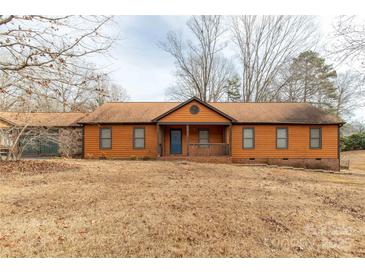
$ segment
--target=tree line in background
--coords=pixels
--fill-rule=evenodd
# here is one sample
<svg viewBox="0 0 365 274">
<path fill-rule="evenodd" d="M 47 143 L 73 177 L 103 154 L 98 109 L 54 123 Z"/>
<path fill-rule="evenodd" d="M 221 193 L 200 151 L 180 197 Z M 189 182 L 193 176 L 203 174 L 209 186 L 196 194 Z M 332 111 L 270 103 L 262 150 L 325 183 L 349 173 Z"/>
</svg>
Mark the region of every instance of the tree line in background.
<svg viewBox="0 0 365 274">
<path fill-rule="evenodd" d="M 108 34 L 107 28 L 112 22 L 112 17 L 106 16 L 39 16 L 35 15 L 27 16 L 11 16 L 0 16 L 0 105 L 1 111 L 21 111 L 25 112 L 38 111 L 90 111 L 107 100 L 124 100 L 127 96 L 126 91 L 121 87 L 113 83 L 108 75 L 87 59 L 92 56 L 108 54 L 115 40 L 113 35 Z"/>
<path fill-rule="evenodd" d="M 348 136 L 343 136 L 341 139 L 341 148 L 343 151 L 358 150 L 365 150 L 365 132 L 358 132 Z"/>
<path fill-rule="evenodd" d="M 172 99 L 183 100 L 192 96 L 196 96 L 204 101 L 274 102 L 308 102 L 343 118 L 351 117 L 353 110 L 364 104 L 364 76 L 362 64 L 365 52 L 365 39 L 364 24 L 356 21 L 356 17 L 339 17 L 335 25 L 335 31 L 330 40 L 326 41 L 327 48 L 321 49 L 322 55 L 317 49 L 321 47 L 321 39 L 315 17 L 309 16 L 194 16 L 186 23 L 190 32 L 188 40 L 174 31 L 169 32 L 166 40 L 160 43 L 160 47 L 175 59 L 176 71 L 176 83 L 167 90 L 168 97 Z M 350 68 L 346 71 L 337 72 L 333 65 L 327 61 L 323 54 L 339 62 L 344 62 L 360 64 L 357 68 Z M 233 56 L 230 60 L 223 54 L 233 51 Z"/>
<path fill-rule="evenodd" d="M 169 32 L 165 41 L 160 43 L 160 47 L 174 58 L 176 81 L 174 85 L 168 88 L 167 94 L 170 99 L 183 100 L 192 96 L 196 96 L 205 101 L 280 102 L 308 102 L 346 119 L 352 116 L 353 110 L 364 104 L 364 91 L 365 23 L 353 16 L 341 16 L 334 23 L 334 32 L 331 38 L 324 42 L 320 36 L 316 17 L 310 16 L 193 16 L 187 21 L 188 38 L 175 31 Z M 113 23 L 113 18 L 108 16 L 11 16 L 0 16 L 0 107 L 2 111 L 91 111 L 106 101 L 122 101 L 128 98 L 127 92 L 121 87 L 112 82 L 108 74 L 96 65 L 90 62 L 90 57 L 98 55 L 108 55 L 116 37 L 111 33 L 109 28 Z M 357 64 L 346 71 L 336 71 L 335 67 L 327 60 L 338 63 Z M 351 125 L 350 131 L 357 128 Z"/>
</svg>

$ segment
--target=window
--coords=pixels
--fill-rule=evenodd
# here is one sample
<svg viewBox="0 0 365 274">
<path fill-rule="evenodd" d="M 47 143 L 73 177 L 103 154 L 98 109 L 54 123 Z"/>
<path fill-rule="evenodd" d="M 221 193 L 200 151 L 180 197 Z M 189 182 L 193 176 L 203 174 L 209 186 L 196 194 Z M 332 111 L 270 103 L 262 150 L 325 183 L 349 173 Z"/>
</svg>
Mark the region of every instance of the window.
<svg viewBox="0 0 365 274">
<path fill-rule="evenodd" d="M 316 149 L 321 148 L 322 144 L 322 133 L 321 128 L 310 128 L 310 148 L 312 149 Z"/>
<path fill-rule="evenodd" d="M 254 128 L 243 128 L 243 148 L 246 149 L 253 149 L 254 147 Z"/>
<path fill-rule="evenodd" d="M 287 149 L 288 147 L 288 129 L 286 128 L 277 128 L 276 131 L 276 145 L 277 149 Z"/>
<path fill-rule="evenodd" d="M 100 128 L 100 148 L 103 149 L 111 149 L 112 145 L 112 129 L 110 128 Z"/>
<path fill-rule="evenodd" d="M 199 129 L 199 147 L 208 147 L 208 145 L 200 145 L 203 144 L 209 144 L 209 133 L 208 129 Z"/>
<path fill-rule="evenodd" d="M 134 148 L 137 149 L 143 149 L 145 146 L 145 129 L 143 128 L 134 128 Z"/>
<path fill-rule="evenodd" d="M 199 113 L 200 110 L 198 106 L 196 105 L 192 105 L 190 108 L 190 113 L 194 115 Z"/>
</svg>

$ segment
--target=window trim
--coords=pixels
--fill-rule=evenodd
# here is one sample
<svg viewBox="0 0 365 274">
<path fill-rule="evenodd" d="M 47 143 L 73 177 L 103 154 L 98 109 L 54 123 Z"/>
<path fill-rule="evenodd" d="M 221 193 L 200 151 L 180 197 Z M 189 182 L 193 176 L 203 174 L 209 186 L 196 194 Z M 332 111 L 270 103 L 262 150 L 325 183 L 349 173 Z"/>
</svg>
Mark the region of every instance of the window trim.
<svg viewBox="0 0 365 274">
<path fill-rule="evenodd" d="M 318 127 L 310 127 L 309 130 L 309 148 L 312 149 L 322 149 L 322 127 L 316 126 Z M 311 133 L 312 129 L 319 129 L 319 138 L 313 138 L 311 137 Z M 311 140 L 313 139 L 319 139 L 319 147 L 312 147 L 312 143 Z"/>
<path fill-rule="evenodd" d="M 111 150 L 112 148 L 112 138 L 113 136 L 112 131 L 112 127 L 110 126 L 108 127 L 104 126 L 99 128 L 99 149 L 102 150 Z M 102 130 L 105 129 L 110 129 L 110 138 L 102 138 Z M 102 139 L 109 139 L 111 140 L 110 145 L 110 147 L 104 148 L 102 145 Z"/>
<path fill-rule="evenodd" d="M 198 141 L 199 147 L 206 148 L 204 147 L 209 147 L 210 141 L 210 132 L 209 128 L 198 128 Z M 204 144 L 205 143 L 200 143 L 200 132 L 202 131 L 207 131 L 208 133 L 208 143 Z"/>
<path fill-rule="evenodd" d="M 243 127 L 242 130 L 242 149 L 248 150 L 255 149 L 255 127 Z M 244 130 L 246 129 L 252 129 L 252 133 L 253 134 L 252 136 L 254 137 L 250 138 L 245 138 L 244 134 Z M 252 139 L 253 143 L 252 142 L 253 146 L 249 148 L 246 148 L 244 145 L 244 140 L 246 139 Z"/>
<path fill-rule="evenodd" d="M 284 150 L 289 148 L 289 134 L 288 127 L 276 127 L 276 137 L 275 141 L 276 145 L 276 149 Z M 278 145 L 278 130 L 280 130 L 281 129 L 285 129 L 286 131 L 286 147 L 284 148 L 279 148 Z M 283 139 L 285 138 L 281 138 L 279 139 Z"/>
<path fill-rule="evenodd" d="M 136 150 L 141 150 L 145 149 L 146 141 L 146 132 L 145 127 L 133 127 L 133 140 L 132 138 L 133 145 L 133 149 Z M 143 141 L 144 141 L 143 143 L 143 147 L 136 147 L 135 144 L 135 138 L 136 140 L 135 131 L 137 129 L 143 129 L 144 134 Z M 139 138 L 136 139 L 143 139 L 139 137 Z"/>
</svg>

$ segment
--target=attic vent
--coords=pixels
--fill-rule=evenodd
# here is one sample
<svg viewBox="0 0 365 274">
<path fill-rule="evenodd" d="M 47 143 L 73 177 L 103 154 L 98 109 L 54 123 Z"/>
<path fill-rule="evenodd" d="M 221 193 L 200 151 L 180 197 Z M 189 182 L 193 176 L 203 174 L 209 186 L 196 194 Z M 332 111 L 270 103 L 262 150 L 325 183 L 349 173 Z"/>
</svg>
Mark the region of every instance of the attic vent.
<svg viewBox="0 0 365 274">
<path fill-rule="evenodd" d="M 196 105 L 192 105 L 190 108 L 190 113 L 194 115 L 199 113 L 200 110 L 198 106 Z"/>
</svg>

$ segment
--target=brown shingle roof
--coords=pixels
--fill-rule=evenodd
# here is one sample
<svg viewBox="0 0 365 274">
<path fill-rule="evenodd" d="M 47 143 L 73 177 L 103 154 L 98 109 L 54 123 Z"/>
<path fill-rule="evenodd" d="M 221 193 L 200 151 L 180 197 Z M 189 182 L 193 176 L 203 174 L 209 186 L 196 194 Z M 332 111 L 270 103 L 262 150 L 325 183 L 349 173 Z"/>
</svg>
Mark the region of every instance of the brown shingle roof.
<svg viewBox="0 0 365 274">
<path fill-rule="evenodd" d="M 177 102 L 124 102 L 122 103 L 106 103 L 98 108 L 93 112 L 79 122 L 86 123 L 148 123 L 158 116 L 180 104 Z"/>
<path fill-rule="evenodd" d="M 52 113 L 36 112 L 32 113 L 18 112 L 0 112 L 0 118 L 4 119 L 5 121 L 9 122 L 18 126 L 22 126 L 26 125 L 31 126 L 57 127 L 78 126 L 77 122 L 87 114 L 85 113 L 77 113 L 73 112 L 73 113 L 69 112 L 65 113 Z"/>
<path fill-rule="evenodd" d="M 343 122 L 335 116 L 327 114 L 323 111 L 307 103 L 223 103 L 218 102 L 209 104 L 242 123 L 277 123 L 300 124 L 336 124 Z M 106 103 L 84 118 L 80 120 L 80 123 L 148 123 L 159 116 L 180 104 L 177 102 L 124 102 L 122 103 Z"/>
<path fill-rule="evenodd" d="M 338 117 L 326 113 L 322 110 L 308 103 L 210 103 L 215 107 L 233 117 L 239 122 L 250 123 L 277 123 L 300 124 L 332 124 L 343 123 Z"/>
</svg>

